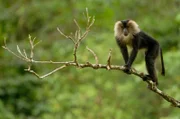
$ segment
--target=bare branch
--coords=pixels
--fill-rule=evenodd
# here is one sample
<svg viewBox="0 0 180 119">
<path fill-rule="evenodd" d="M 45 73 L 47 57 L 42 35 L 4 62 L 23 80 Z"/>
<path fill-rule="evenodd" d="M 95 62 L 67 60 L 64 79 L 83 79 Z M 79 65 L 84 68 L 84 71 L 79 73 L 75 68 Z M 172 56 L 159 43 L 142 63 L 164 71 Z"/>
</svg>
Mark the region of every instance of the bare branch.
<svg viewBox="0 0 180 119">
<path fill-rule="evenodd" d="M 38 75 L 40 74 L 37 74 L 34 70 L 28 69 L 24 69 L 24 70 L 29 72 L 36 76 L 38 78 L 42 77 Z"/>
<path fill-rule="evenodd" d="M 18 45 L 17 46 L 17 50 L 22 57 L 24 55 L 22 54 L 20 49 Z"/>
<path fill-rule="evenodd" d="M 107 63 L 107 69 L 110 70 L 111 68 L 111 55 L 112 49 L 110 49 L 109 52 Z"/>
<path fill-rule="evenodd" d="M 85 40 L 85 38 L 89 32 L 90 30 L 90 29 L 94 23 L 95 22 L 95 18 L 93 17 L 92 21 L 90 21 L 91 18 L 89 16 L 88 21 L 88 23 L 86 24 L 88 24 L 86 28 L 86 30 L 83 34 L 79 40 L 80 43 L 84 38 Z"/>
<path fill-rule="evenodd" d="M 27 54 L 25 50 L 26 49 L 23 50 L 25 58 L 28 59 Z"/>
<path fill-rule="evenodd" d="M 32 70 L 26 70 L 31 73 L 32 73 L 38 77 L 38 78 L 42 79 L 50 75 L 51 75 L 59 70 L 60 70 L 66 67 L 66 65 L 62 65 L 64 66 L 61 66 L 48 73 L 44 74 L 46 75 L 41 76 Z"/>
<path fill-rule="evenodd" d="M 43 41 L 41 40 L 39 41 L 38 42 L 34 44 L 34 48 L 35 47 L 40 43 Z"/>
<path fill-rule="evenodd" d="M 74 58 L 74 62 L 75 62 L 77 66 L 78 64 L 77 59 L 77 55 L 76 54 L 79 44 L 77 42 L 74 47 L 73 54 Z"/>
<path fill-rule="evenodd" d="M 20 56 L 11 50 L 7 47 L 6 41 L 3 42 L 5 43 L 4 46 L 1 47 L 3 48 L 9 52 L 16 57 L 22 60 L 27 61 L 29 61 L 25 58 Z"/>
<path fill-rule="evenodd" d="M 59 28 L 57 28 L 58 32 L 63 36 L 68 39 L 70 39 L 75 45 L 75 43 L 74 39 L 70 36 L 65 35 Z"/>
<path fill-rule="evenodd" d="M 91 53 L 92 53 L 95 59 L 96 63 L 97 66 L 99 63 L 97 55 L 95 54 L 93 50 L 92 50 L 86 46 L 86 49 Z"/>
<path fill-rule="evenodd" d="M 42 79 L 47 77 L 47 76 L 51 75 L 59 70 L 60 70 L 66 67 L 66 65 L 62 65 L 64 66 L 61 66 L 48 73 L 46 73 L 46 74 L 41 76 L 33 70 L 30 69 L 30 67 L 27 69 L 24 70 L 33 74 L 38 78 Z"/>
<path fill-rule="evenodd" d="M 66 35 L 57 27 L 58 32 L 63 36 L 68 39 L 68 36 Z"/>
<path fill-rule="evenodd" d="M 79 25 L 76 20 L 75 18 L 74 21 L 76 25 L 78 28 L 78 30 L 82 30 L 81 29 Z"/>
<path fill-rule="evenodd" d="M 34 56 L 34 43 L 33 45 L 35 38 L 32 40 L 31 35 L 29 35 L 29 39 L 31 50 L 30 56 L 30 60 L 32 60 Z"/>
<path fill-rule="evenodd" d="M 88 20 L 89 18 L 88 7 L 87 9 L 86 7 L 86 16 Z"/>
</svg>

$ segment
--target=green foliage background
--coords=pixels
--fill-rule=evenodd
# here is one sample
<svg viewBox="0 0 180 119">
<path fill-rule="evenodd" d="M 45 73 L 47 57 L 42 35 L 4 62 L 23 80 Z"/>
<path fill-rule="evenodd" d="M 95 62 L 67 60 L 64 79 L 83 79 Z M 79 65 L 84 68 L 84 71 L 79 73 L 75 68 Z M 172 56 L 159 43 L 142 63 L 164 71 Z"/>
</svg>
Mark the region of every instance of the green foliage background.
<svg viewBox="0 0 180 119">
<path fill-rule="evenodd" d="M 85 27 L 86 23 L 83 13 L 86 7 L 89 9 L 89 14 L 95 16 L 96 21 L 88 36 L 83 42 L 78 52 L 79 59 L 82 63 L 88 61 L 95 62 L 92 55 L 84 48 L 87 46 L 96 52 L 101 63 L 106 63 L 109 49 L 112 48 L 112 55 L 113 53 L 112 64 L 123 65 L 123 61 L 113 36 L 113 30 L 114 24 L 117 20 L 128 19 L 133 19 L 138 22 L 141 28 L 159 41 L 163 49 L 166 69 L 166 77 L 159 76 L 160 89 L 167 93 L 175 98 L 180 100 L 180 48 L 180 0 L 153 0 L 149 1 L 141 0 L 55 0 L 0 0 L 0 44 L 3 45 L 4 36 L 6 37 L 8 46 L 15 51 L 17 43 L 22 48 L 29 49 L 28 40 L 28 34 L 30 34 L 38 39 L 43 41 L 36 49 L 35 54 L 35 58 L 41 60 L 69 61 L 73 58 L 72 52 L 73 48 L 71 41 L 64 38 L 57 32 L 56 27 L 60 27 L 65 33 L 69 34 L 75 31 L 76 27 L 73 22 L 74 17 L 78 21 L 81 27 Z M 41 80 L 23 70 L 28 65 L 16 58 L 2 48 L 0 50 L 0 119 L 89 119 L 179 119 L 180 115 L 180 110 L 172 106 L 157 95 L 148 90 L 146 84 L 137 77 L 125 74 L 119 71 L 95 70 L 89 68 L 85 69 L 77 69 L 73 67 L 69 67 L 58 72 L 45 79 Z M 143 53 L 139 53 L 136 61 L 133 66 L 139 70 L 145 72 L 144 59 Z M 51 65 L 34 65 L 34 69 L 42 74 L 46 73 L 56 67 Z"/>
</svg>

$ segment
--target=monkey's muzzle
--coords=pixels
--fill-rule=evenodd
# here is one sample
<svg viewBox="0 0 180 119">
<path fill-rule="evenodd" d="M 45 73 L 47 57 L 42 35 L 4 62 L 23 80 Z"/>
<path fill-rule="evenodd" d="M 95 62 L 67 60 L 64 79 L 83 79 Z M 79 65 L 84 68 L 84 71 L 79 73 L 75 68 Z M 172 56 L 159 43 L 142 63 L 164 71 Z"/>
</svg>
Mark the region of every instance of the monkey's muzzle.
<svg viewBox="0 0 180 119">
<path fill-rule="evenodd" d="M 128 31 L 125 27 L 123 30 L 123 33 L 126 37 L 128 35 Z"/>
</svg>

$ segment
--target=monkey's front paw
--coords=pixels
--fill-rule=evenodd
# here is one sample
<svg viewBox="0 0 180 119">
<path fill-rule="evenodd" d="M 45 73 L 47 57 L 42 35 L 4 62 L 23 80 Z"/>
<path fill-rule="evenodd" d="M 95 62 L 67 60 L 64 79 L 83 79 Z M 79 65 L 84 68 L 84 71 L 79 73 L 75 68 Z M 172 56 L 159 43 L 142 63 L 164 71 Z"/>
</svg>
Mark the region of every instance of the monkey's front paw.
<svg viewBox="0 0 180 119">
<path fill-rule="evenodd" d="M 131 74 L 131 72 L 130 68 L 126 65 L 122 66 L 125 68 L 123 71 L 128 74 Z"/>
</svg>

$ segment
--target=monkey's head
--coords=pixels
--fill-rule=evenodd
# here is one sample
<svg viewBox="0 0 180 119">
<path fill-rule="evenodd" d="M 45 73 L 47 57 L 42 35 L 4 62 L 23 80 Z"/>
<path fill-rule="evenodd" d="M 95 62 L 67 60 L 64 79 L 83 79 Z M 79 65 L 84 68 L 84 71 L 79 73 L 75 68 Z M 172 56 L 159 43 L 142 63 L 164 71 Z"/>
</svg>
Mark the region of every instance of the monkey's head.
<svg viewBox="0 0 180 119">
<path fill-rule="evenodd" d="M 130 34 L 134 35 L 140 32 L 140 30 L 137 23 L 135 21 L 131 20 L 121 20 L 123 21 L 119 21 L 115 23 L 115 30 L 114 28 L 115 32 L 115 36 L 116 34 L 118 36 L 123 34 L 124 36 L 128 36 Z"/>
<path fill-rule="evenodd" d="M 128 24 L 130 20 L 122 20 L 121 23 L 121 27 L 123 31 L 124 36 L 127 36 L 129 33 L 129 29 L 128 31 L 129 25 L 130 24 Z"/>
</svg>

